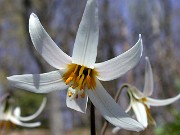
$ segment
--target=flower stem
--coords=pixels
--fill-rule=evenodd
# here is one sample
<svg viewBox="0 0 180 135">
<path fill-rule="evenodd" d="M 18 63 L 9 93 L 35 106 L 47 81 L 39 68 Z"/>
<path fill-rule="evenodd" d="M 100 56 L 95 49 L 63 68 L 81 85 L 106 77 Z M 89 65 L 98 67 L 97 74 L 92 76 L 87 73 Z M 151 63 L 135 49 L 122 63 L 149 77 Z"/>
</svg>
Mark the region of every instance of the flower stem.
<svg viewBox="0 0 180 135">
<path fill-rule="evenodd" d="M 101 128 L 101 132 L 100 135 L 104 135 L 107 127 L 108 125 L 108 121 L 105 121 L 102 129 Z"/>
<path fill-rule="evenodd" d="M 123 89 L 126 88 L 130 87 L 130 85 L 126 83 L 124 84 L 123 84 L 119 90 L 117 92 L 114 98 L 115 102 L 118 102 L 119 98 L 120 95 Z M 101 132 L 100 135 L 104 135 L 109 123 L 108 121 L 105 121 L 102 129 L 101 128 Z"/>
<path fill-rule="evenodd" d="M 95 124 L 95 111 L 93 103 L 91 102 L 90 112 L 91 126 L 91 135 L 96 135 Z"/>
</svg>

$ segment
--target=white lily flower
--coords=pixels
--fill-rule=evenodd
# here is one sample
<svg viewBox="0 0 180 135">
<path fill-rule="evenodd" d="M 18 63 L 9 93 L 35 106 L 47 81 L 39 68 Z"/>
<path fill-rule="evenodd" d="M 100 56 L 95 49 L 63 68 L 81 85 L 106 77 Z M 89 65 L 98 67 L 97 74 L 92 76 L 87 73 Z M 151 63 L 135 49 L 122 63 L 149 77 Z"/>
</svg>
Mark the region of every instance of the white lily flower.
<svg viewBox="0 0 180 135">
<path fill-rule="evenodd" d="M 145 81 L 144 88 L 143 92 L 139 91 L 136 87 L 128 88 L 128 92 L 130 99 L 130 104 L 127 110 L 125 111 L 127 112 L 132 108 L 138 121 L 145 127 L 149 126 L 148 125 L 148 122 L 152 124 L 156 124 L 152 116 L 151 115 L 150 110 L 150 106 L 163 106 L 168 105 L 180 99 L 180 94 L 179 94 L 176 96 L 175 97 L 162 100 L 155 99 L 148 97 L 152 95 L 153 89 L 153 75 L 151 65 L 148 57 L 146 57 L 145 76 Z M 120 129 L 119 127 L 115 127 L 112 132 L 115 133 L 117 133 Z"/>
<path fill-rule="evenodd" d="M 28 128 L 37 127 L 41 125 L 41 123 L 40 122 L 30 123 L 23 123 L 26 121 L 30 121 L 36 118 L 43 110 L 45 106 L 46 102 L 46 100 L 48 99 L 44 98 L 42 103 L 40 107 L 37 111 L 37 112 L 30 116 L 25 117 L 19 116 L 21 115 L 21 111 L 20 107 L 16 107 L 15 109 L 7 102 L 9 101 L 4 101 L 0 106 L 0 121 L 2 121 L 2 127 L 4 122 L 4 126 L 6 126 L 5 122 L 12 122 L 13 124 L 25 127 L 30 127 Z"/>
<path fill-rule="evenodd" d="M 29 91 L 37 93 L 48 93 L 52 91 L 68 89 L 66 103 L 68 107 L 81 112 L 86 112 L 88 97 L 90 98 L 93 104 L 94 104 L 104 117 L 107 120 L 112 124 L 116 126 L 124 128 L 130 130 L 139 131 L 143 129 L 143 126 L 136 121 L 132 119 L 123 111 L 119 109 L 119 106 L 113 99 L 106 91 L 101 84 L 99 80 L 106 81 L 112 80 L 117 78 L 121 76 L 134 67 L 139 61 L 143 50 L 141 36 L 139 36 L 138 42 L 130 49 L 124 53 L 110 60 L 100 63 L 95 63 L 97 54 L 97 48 L 99 35 L 98 16 L 98 11 L 97 4 L 96 0 L 88 0 L 86 6 L 82 19 L 79 26 L 74 45 L 73 53 L 71 57 L 64 53 L 55 43 L 50 37 L 44 29 L 36 15 L 33 12 L 30 16 L 29 23 L 29 32 L 33 43 L 35 48 L 48 63 L 52 66 L 58 70 L 52 72 L 41 74 L 35 74 L 17 75 L 6 78 L 9 80 L 10 84 L 16 87 L 28 90 Z"/>
</svg>

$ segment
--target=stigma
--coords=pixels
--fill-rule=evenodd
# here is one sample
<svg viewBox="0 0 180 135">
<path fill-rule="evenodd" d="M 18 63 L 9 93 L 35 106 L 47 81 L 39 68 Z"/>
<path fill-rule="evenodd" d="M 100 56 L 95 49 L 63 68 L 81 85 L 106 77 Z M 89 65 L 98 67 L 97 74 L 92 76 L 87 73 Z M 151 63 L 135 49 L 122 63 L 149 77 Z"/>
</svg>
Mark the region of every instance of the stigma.
<svg viewBox="0 0 180 135">
<path fill-rule="evenodd" d="M 67 85 L 71 85 L 69 86 L 73 89 L 76 89 L 76 91 L 85 91 L 83 90 L 86 88 L 90 90 L 94 90 L 96 86 L 96 83 L 95 78 L 97 75 L 97 71 L 94 69 L 93 69 L 83 66 L 75 64 L 71 63 L 73 64 L 69 64 L 66 71 L 63 76 L 63 79 L 66 84 Z M 72 96 L 72 92 L 70 91 L 68 95 L 69 95 L 70 98 Z M 81 92 L 83 93 L 85 92 Z M 83 95 L 85 94 L 81 94 Z M 81 96 L 83 97 L 85 96 Z"/>
</svg>

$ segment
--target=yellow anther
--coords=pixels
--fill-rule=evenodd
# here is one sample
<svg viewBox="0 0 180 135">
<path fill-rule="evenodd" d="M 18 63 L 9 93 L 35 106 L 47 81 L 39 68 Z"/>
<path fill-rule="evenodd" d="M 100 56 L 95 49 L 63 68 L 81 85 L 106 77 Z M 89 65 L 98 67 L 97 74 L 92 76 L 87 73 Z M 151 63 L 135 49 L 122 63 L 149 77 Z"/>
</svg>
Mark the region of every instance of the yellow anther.
<svg viewBox="0 0 180 135">
<path fill-rule="evenodd" d="M 74 72 L 75 74 L 78 68 L 78 65 L 76 65 Z"/>
<path fill-rule="evenodd" d="M 73 80 L 75 74 L 73 73 L 71 73 L 71 74 L 66 81 L 65 80 L 66 85 L 71 81 Z"/>
<path fill-rule="evenodd" d="M 68 95 L 70 98 L 73 94 L 71 91 L 68 91 Z"/>
<path fill-rule="evenodd" d="M 85 75 L 83 73 L 79 81 L 79 85 L 82 85 L 84 78 Z"/>
<path fill-rule="evenodd" d="M 76 89 L 83 90 L 87 88 L 92 90 L 95 89 L 96 85 L 95 77 L 97 74 L 97 73 L 94 69 L 88 68 L 87 67 L 75 64 L 70 64 L 69 63 L 68 68 L 64 75 L 63 74 L 63 79 L 66 84 L 67 84 L 71 83 L 70 84 L 73 89 Z M 72 94 L 69 95 L 72 96 Z"/>
<path fill-rule="evenodd" d="M 88 75 L 90 75 L 92 69 L 88 69 Z"/>
<path fill-rule="evenodd" d="M 86 80 L 88 89 L 92 88 L 91 87 L 91 77 L 88 75 L 87 74 Z"/>
<path fill-rule="evenodd" d="M 80 76 L 78 76 L 75 81 L 77 84 L 79 82 L 80 78 Z"/>
<path fill-rule="evenodd" d="M 146 102 L 147 100 L 145 97 L 141 99 L 143 101 L 141 102 Z"/>
<path fill-rule="evenodd" d="M 85 92 L 83 90 L 83 94 L 82 92 L 81 96 L 83 99 L 85 96 Z"/>
<path fill-rule="evenodd" d="M 82 75 L 85 68 L 86 67 L 82 66 L 81 67 L 79 71 L 79 76 Z"/>
</svg>

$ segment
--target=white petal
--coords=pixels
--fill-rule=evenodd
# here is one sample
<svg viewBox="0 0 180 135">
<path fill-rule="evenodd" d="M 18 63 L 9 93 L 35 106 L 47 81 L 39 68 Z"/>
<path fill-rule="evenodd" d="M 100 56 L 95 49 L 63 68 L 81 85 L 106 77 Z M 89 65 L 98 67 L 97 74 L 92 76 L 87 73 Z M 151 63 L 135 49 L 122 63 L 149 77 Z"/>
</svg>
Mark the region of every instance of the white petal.
<svg viewBox="0 0 180 135">
<path fill-rule="evenodd" d="M 132 87 L 127 90 L 137 99 L 140 99 L 144 97 L 144 94 L 139 90 L 135 87 Z"/>
<path fill-rule="evenodd" d="M 78 31 L 76 37 L 73 52 L 72 59 L 73 63 L 80 64 L 78 65 L 83 65 L 90 68 L 94 68 L 94 66 L 97 54 L 97 48 L 99 35 L 98 16 L 98 11 L 97 4 L 96 0 L 88 0 L 86 6 L 82 19 L 80 23 Z"/>
<path fill-rule="evenodd" d="M 147 115 L 145 106 L 141 103 L 136 101 L 133 101 L 132 105 L 132 109 L 133 109 L 137 119 L 144 127 L 147 127 L 148 123 L 147 119 Z"/>
<path fill-rule="evenodd" d="M 21 111 L 20 107 L 16 107 L 14 110 L 13 114 L 17 117 L 20 117 L 21 113 Z"/>
<path fill-rule="evenodd" d="M 151 65 L 148 57 L 144 58 L 146 59 L 145 74 L 145 81 L 144 88 L 143 92 L 145 96 L 149 96 L 152 95 L 154 85 L 153 87 L 153 75 Z"/>
<path fill-rule="evenodd" d="M 126 113 L 129 112 L 132 107 L 132 105 L 130 103 L 129 105 L 125 111 Z"/>
<path fill-rule="evenodd" d="M 35 119 L 43 110 L 46 104 L 47 100 L 47 98 L 44 98 L 42 103 L 40 107 L 37 111 L 35 111 L 37 112 L 32 115 L 27 117 L 23 117 L 19 115 L 20 116 L 15 116 L 21 121 L 29 121 Z"/>
<path fill-rule="evenodd" d="M 59 90 L 63 90 L 67 88 L 68 87 L 64 82 L 61 76 L 61 74 L 59 70 L 51 72 L 42 74 L 36 74 L 16 75 L 8 77 L 7 78 L 11 85 L 18 88 L 24 89 L 31 92 L 40 93 L 48 93 L 52 91 Z"/>
<path fill-rule="evenodd" d="M 129 100 L 130 100 L 129 104 L 126 110 L 125 111 L 126 113 L 129 112 L 132 107 L 133 99 L 132 93 L 129 91 L 128 92 L 129 96 Z"/>
<path fill-rule="evenodd" d="M 84 98 L 80 97 L 76 98 L 70 98 L 67 93 L 66 99 L 66 103 L 67 107 L 68 107 L 77 111 L 84 113 L 86 113 L 87 104 L 88 100 L 88 97 L 86 93 L 85 92 L 85 97 Z M 71 87 L 68 89 L 73 89 Z"/>
<path fill-rule="evenodd" d="M 104 62 L 95 64 L 95 68 L 98 72 L 98 76 L 97 77 L 99 80 L 106 81 L 112 80 L 117 78 L 121 76 L 131 69 L 136 66 L 140 59 L 142 54 L 143 49 L 141 36 L 139 36 L 139 40 L 138 41 L 132 48 L 120 55 L 114 58 Z"/>
<path fill-rule="evenodd" d="M 112 133 L 115 134 L 122 128 L 116 127 L 112 129 Z"/>
<path fill-rule="evenodd" d="M 34 46 L 36 49 L 49 64 L 54 67 L 58 69 L 62 69 L 66 67 L 67 64 L 71 63 L 71 57 L 64 53 L 55 43 L 47 33 L 44 29 L 39 20 L 37 16 L 33 13 L 30 15 L 29 24 L 29 32 L 31 37 L 32 43 L 33 41 Z"/>
<path fill-rule="evenodd" d="M 101 113 L 105 119 L 115 126 L 120 127 L 124 129 L 136 131 L 140 131 L 144 129 L 142 125 L 133 119 L 128 116 L 120 107 L 114 100 L 106 91 L 98 80 L 96 80 L 97 86 L 95 89 L 96 90 L 87 90 L 87 93 L 90 99 L 94 105 Z"/>
<path fill-rule="evenodd" d="M 40 122 L 30 123 L 24 123 L 20 121 L 15 117 L 12 116 L 9 118 L 11 122 L 17 125 L 24 127 L 30 127 L 31 128 L 40 126 L 42 124 Z"/>
<path fill-rule="evenodd" d="M 172 98 L 170 98 L 162 100 L 153 99 L 148 97 L 146 98 L 147 100 L 147 104 L 151 106 L 163 106 L 168 105 L 180 99 L 180 94 L 178 94 L 178 95 Z"/>
</svg>

